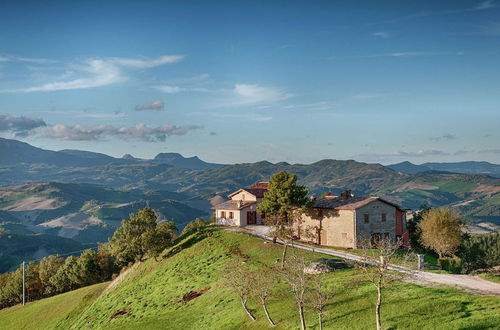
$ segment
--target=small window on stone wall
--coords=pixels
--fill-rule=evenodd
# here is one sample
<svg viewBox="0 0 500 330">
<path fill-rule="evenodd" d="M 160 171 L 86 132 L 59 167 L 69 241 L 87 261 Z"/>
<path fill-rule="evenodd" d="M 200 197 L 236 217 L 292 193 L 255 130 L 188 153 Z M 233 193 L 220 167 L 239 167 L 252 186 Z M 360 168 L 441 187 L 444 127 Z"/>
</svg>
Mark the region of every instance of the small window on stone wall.
<svg viewBox="0 0 500 330">
<path fill-rule="evenodd" d="M 233 219 L 234 217 L 234 213 L 233 212 L 229 212 L 229 219 Z"/>
<path fill-rule="evenodd" d="M 369 214 L 365 214 L 363 215 L 364 217 L 364 223 L 369 223 Z"/>
<path fill-rule="evenodd" d="M 222 219 L 223 218 L 227 218 L 226 217 L 225 211 L 221 211 L 220 215 Z"/>
<path fill-rule="evenodd" d="M 381 221 L 384 222 L 386 221 L 386 213 L 382 213 L 381 216 Z"/>
</svg>

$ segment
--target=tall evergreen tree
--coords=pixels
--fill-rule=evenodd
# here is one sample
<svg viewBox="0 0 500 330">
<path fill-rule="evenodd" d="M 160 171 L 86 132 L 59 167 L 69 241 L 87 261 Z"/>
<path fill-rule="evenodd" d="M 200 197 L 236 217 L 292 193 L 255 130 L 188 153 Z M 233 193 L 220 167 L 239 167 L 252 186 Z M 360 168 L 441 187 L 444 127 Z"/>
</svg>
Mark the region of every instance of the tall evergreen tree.
<svg viewBox="0 0 500 330">
<path fill-rule="evenodd" d="M 281 171 L 274 174 L 270 180 L 268 190 L 264 195 L 262 202 L 258 206 L 257 211 L 261 214 L 265 214 L 265 223 L 273 227 L 272 233 L 275 243 L 277 238 L 283 239 L 284 243 L 282 258 L 282 266 L 284 265 L 288 243 L 293 239 L 293 228 L 294 222 L 298 221 L 302 212 L 310 206 L 309 200 L 307 197 L 308 192 L 306 187 L 301 185 L 297 185 L 297 176 L 285 171 Z"/>
</svg>

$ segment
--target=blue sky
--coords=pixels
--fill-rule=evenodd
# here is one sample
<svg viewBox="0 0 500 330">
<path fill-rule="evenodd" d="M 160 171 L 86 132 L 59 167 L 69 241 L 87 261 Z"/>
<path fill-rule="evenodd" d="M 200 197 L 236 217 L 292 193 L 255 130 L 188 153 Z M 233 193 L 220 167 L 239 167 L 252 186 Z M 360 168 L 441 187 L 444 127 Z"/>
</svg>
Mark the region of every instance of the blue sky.
<svg viewBox="0 0 500 330">
<path fill-rule="evenodd" d="M 327 158 L 389 163 L 407 160 L 417 163 L 430 161 L 486 160 L 500 164 L 500 1 L 451 1 L 178 1 L 87 1 L 1 2 L 0 7 L 0 136 L 19 139 L 46 149 L 83 149 L 119 156 L 129 153 L 137 157 L 151 158 L 160 152 L 179 152 L 186 156 L 197 155 L 207 161 L 225 163 L 248 162 L 263 160 L 308 163 Z"/>
</svg>

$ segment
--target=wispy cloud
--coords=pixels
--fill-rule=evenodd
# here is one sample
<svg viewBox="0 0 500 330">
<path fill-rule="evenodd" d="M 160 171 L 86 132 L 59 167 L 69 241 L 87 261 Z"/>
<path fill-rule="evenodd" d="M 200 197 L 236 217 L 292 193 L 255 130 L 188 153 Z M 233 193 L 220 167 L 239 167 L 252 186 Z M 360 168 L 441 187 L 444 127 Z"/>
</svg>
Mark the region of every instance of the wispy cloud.
<svg viewBox="0 0 500 330">
<path fill-rule="evenodd" d="M 126 80 L 126 76 L 123 70 L 143 69 L 152 68 L 161 65 L 178 62 L 184 58 L 180 55 L 173 55 L 169 56 L 163 56 L 156 58 L 144 58 L 136 59 L 118 58 L 96 59 L 90 59 L 75 63 L 69 65 L 71 69 L 67 75 L 74 76 L 74 78 L 52 82 L 37 86 L 25 88 L 5 90 L 0 92 L 22 92 L 26 93 L 33 92 L 45 92 L 66 90 L 85 89 L 110 85 L 122 82 Z"/>
<path fill-rule="evenodd" d="M 164 109 L 165 107 L 164 102 L 160 100 L 156 100 L 156 101 L 146 103 L 141 105 L 137 105 L 135 108 L 136 111 L 153 110 L 159 111 Z"/>
<path fill-rule="evenodd" d="M 480 3 L 476 6 L 473 8 L 476 10 L 484 10 L 494 8 L 498 6 L 495 1 L 488 0 Z"/>
<path fill-rule="evenodd" d="M 391 36 L 390 33 L 382 31 L 377 31 L 379 32 L 373 32 L 372 35 L 379 38 L 386 39 L 390 37 Z"/>
<path fill-rule="evenodd" d="M 385 53 L 376 54 L 358 55 L 336 56 L 329 57 L 328 59 L 332 60 L 351 59 L 356 59 L 377 58 L 385 58 L 383 57 L 392 58 L 418 57 L 435 56 L 458 55 L 461 55 L 457 52 L 442 52 L 420 51 L 401 51 L 397 52 Z"/>
<path fill-rule="evenodd" d="M 456 135 L 454 134 L 446 133 L 440 136 L 432 137 L 428 138 L 433 141 L 451 140 L 456 139 Z"/>
<path fill-rule="evenodd" d="M 166 56 L 161 56 L 157 58 L 150 58 L 144 57 L 137 59 L 125 58 L 121 58 L 115 57 L 108 60 L 109 63 L 128 68 L 135 69 L 140 69 L 151 68 L 167 64 L 176 63 L 184 59 L 184 55 L 164 55 Z"/>
<path fill-rule="evenodd" d="M 14 55 L 3 55 L 1 56 L 0 57 L 0 62 L 20 62 L 36 64 L 45 64 L 56 63 L 57 61 L 49 59 L 41 58 L 36 58 L 26 57 Z"/>
<path fill-rule="evenodd" d="M 216 92 L 214 91 L 206 88 L 200 87 L 184 87 L 168 85 L 161 85 L 159 86 L 154 86 L 153 88 L 159 91 L 169 94 L 174 94 L 186 92 Z"/>
<path fill-rule="evenodd" d="M 314 110 L 328 110 L 333 108 L 335 104 L 332 102 L 320 101 L 320 102 L 301 104 L 293 104 L 287 105 L 282 108 L 286 109 L 293 109 Z"/>
<path fill-rule="evenodd" d="M 236 84 L 233 90 L 233 94 L 238 98 L 240 103 L 246 103 L 250 104 L 257 103 L 272 103 L 288 99 L 294 96 L 293 94 L 285 92 L 284 90 L 275 88 L 262 86 L 254 84 Z"/>
</svg>

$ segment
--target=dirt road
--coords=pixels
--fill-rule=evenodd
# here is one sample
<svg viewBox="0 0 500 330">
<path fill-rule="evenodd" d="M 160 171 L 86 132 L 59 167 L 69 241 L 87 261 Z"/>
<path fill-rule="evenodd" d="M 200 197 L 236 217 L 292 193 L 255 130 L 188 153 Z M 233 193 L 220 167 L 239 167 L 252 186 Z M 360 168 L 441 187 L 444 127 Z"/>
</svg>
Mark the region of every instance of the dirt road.
<svg viewBox="0 0 500 330">
<path fill-rule="evenodd" d="M 402 272 L 412 273 L 410 282 L 421 285 L 443 285 L 456 287 L 471 292 L 492 295 L 500 295 L 500 284 L 482 279 L 474 276 L 466 275 L 444 274 L 440 274 L 423 271 L 418 271 L 396 265 L 391 265 L 392 270 Z M 361 258 L 357 255 L 327 247 L 314 247 L 299 243 L 294 243 L 294 247 L 302 249 L 321 253 L 351 260 L 359 261 Z M 270 227 L 258 225 L 256 226 L 236 227 L 226 228 L 230 231 L 235 231 L 244 232 L 266 240 L 273 240 L 268 235 Z"/>
</svg>

